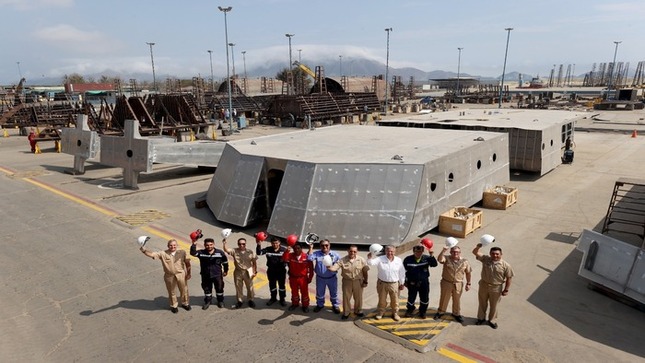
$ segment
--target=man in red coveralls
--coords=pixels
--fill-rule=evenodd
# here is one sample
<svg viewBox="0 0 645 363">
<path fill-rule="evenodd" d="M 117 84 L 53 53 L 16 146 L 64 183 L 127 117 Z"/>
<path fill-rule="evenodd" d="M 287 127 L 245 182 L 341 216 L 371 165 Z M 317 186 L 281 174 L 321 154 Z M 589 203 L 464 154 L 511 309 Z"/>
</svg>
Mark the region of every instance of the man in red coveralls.
<svg viewBox="0 0 645 363">
<path fill-rule="evenodd" d="M 34 128 L 30 129 L 30 132 L 28 136 L 28 140 L 31 148 L 31 152 L 34 153 L 36 152 L 36 146 L 37 142 L 35 141 L 36 135 L 33 129 Z"/>
<path fill-rule="evenodd" d="M 308 260 L 307 254 L 302 251 L 302 248 L 298 242 L 293 247 L 293 253 L 289 246 L 283 255 L 283 260 L 289 265 L 289 282 L 292 294 L 292 305 L 287 309 L 291 311 L 295 310 L 299 305 L 300 299 L 302 300 L 302 311 L 306 313 L 309 311 L 309 304 L 310 302 L 308 290 L 308 285 L 312 280 L 314 275 L 314 271 L 312 262 Z"/>
</svg>

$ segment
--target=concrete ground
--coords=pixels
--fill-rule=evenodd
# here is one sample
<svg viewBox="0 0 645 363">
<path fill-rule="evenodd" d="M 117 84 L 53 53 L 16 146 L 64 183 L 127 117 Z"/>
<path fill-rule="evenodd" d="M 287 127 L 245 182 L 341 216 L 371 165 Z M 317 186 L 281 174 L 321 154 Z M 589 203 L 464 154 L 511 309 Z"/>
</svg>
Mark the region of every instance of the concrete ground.
<svg viewBox="0 0 645 363">
<path fill-rule="evenodd" d="M 74 165 L 72 156 L 54 153 L 53 145 L 44 144 L 40 155 L 31 154 L 25 137 L 13 136 L 0 139 L 0 193 L 3 202 L 0 212 L 0 237 L 3 242 L 0 260 L 3 294 L 0 318 L 0 354 L 6 362 L 43 361 L 153 361 L 226 359 L 275 362 L 297 361 L 390 362 L 431 360 L 438 361 L 560 362 L 570 360 L 590 362 L 633 362 L 645 357 L 642 335 L 645 330 L 644 313 L 587 288 L 587 282 L 576 275 L 582 254 L 575 250 L 576 240 L 583 228 L 598 229 L 603 220 L 615 180 L 620 177 L 645 179 L 645 130 L 631 138 L 641 116 L 627 112 L 605 130 L 588 118 L 586 130 L 575 133 L 575 162 L 561 166 L 543 176 L 513 172 L 510 185 L 519 189 L 518 203 L 504 211 L 484 209 L 483 227 L 460 241 L 464 256 L 473 262 L 476 283 L 481 269 L 470 252 L 484 232 L 494 235 L 516 273 L 510 293 L 500 304 L 499 330 L 474 325 L 476 310 L 476 286 L 461 299 L 466 322 L 463 326 L 453 323 L 431 342 L 436 349 L 424 355 L 363 330 L 327 310 L 316 313 L 289 313 L 279 307 L 263 305 L 269 295 L 264 274 L 255 279 L 258 309 L 230 310 L 235 300 L 232 278 L 226 278 L 226 309 L 200 310 L 202 297 L 196 260 L 194 276 L 189 282 L 193 311 L 170 314 L 159 262 L 145 258 L 138 250 L 135 237 L 144 234 L 152 236 L 149 249 L 164 249 L 167 238 L 181 239 L 180 247 L 188 250 L 188 234 L 197 227 L 218 241 L 221 227 L 207 208 L 196 209 L 194 202 L 207 190 L 213 171 L 194 168 L 155 165 L 155 172 L 140 177 L 138 191 L 120 189 L 121 171 L 90 162 L 84 175 L 74 176 L 64 173 Z M 364 293 L 367 312 L 376 307 L 376 271 L 370 271 L 370 284 Z M 432 270 L 430 306 L 438 304 L 440 268 Z M 234 230 L 233 238 L 245 236 L 251 241 L 256 229 Z M 137 226 L 133 214 L 148 210 L 150 219 Z M 261 126 L 241 131 L 238 137 L 261 135 Z M 442 354 L 446 346 L 464 348 L 455 357 Z M 445 237 L 433 230 L 430 234 L 438 250 Z M 478 353 L 477 359 L 462 352 Z"/>
</svg>

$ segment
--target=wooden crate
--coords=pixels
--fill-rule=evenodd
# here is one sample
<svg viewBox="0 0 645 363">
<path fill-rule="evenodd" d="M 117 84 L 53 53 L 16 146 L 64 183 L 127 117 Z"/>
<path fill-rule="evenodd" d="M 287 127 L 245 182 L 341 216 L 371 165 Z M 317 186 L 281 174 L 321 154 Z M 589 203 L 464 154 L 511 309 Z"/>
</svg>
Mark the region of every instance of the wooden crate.
<svg viewBox="0 0 645 363">
<path fill-rule="evenodd" d="M 493 209 L 500 209 L 504 210 L 517 202 L 517 198 L 518 192 L 517 188 L 502 186 L 497 186 L 493 188 L 488 190 L 483 193 L 483 207 Z"/>
<path fill-rule="evenodd" d="M 482 221 L 483 211 L 464 207 L 455 207 L 446 212 L 441 214 L 439 220 L 439 231 L 440 233 L 462 238 L 471 233 L 478 228 L 482 227 Z"/>
</svg>

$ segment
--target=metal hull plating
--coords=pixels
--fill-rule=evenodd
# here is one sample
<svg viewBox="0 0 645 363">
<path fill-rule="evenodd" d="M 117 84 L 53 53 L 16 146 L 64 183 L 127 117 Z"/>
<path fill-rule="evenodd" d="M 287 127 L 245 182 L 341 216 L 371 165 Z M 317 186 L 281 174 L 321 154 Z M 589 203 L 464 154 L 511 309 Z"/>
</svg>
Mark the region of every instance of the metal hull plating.
<svg viewBox="0 0 645 363">
<path fill-rule="evenodd" d="M 302 131 L 229 143 L 225 148 L 207 194 L 208 205 L 218 220 L 242 227 L 268 220 L 268 233 L 283 237 L 294 232 L 302 241 L 308 232 L 313 232 L 337 242 L 363 244 L 377 243 L 399 245 L 437 226 L 439 215 L 455 205 L 471 205 L 481 201 L 483 190 L 509 181 L 508 138 L 506 134 L 477 131 L 422 130 L 361 126 L 336 126 L 310 131 Z"/>
<path fill-rule="evenodd" d="M 575 120 L 581 117 L 585 114 L 578 112 L 546 110 L 492 110 L 471 109 L 458 111 L 439 112 L 417 115 L 402 115 L 400 119 L 380 121 L 379 125 L 386 126 L 464 130 L 481 130 L 507 133 L 509 137 L 509 154 L 510 168 L 514 170 L 520 170 L 539 173 L 543 175 L 554 169 L 562 163 L 562 152 L 565 146 L 567 136 L 574 140 L 574 130 Z"/>
<path fill-rule="evenodd" d="M 584 229 L 580 237 L 577 249 L 584 253 L 579 269 L 578 275 L 637 301 L 645 305 L 645 250 L 608 236 Z"/>
</svg>

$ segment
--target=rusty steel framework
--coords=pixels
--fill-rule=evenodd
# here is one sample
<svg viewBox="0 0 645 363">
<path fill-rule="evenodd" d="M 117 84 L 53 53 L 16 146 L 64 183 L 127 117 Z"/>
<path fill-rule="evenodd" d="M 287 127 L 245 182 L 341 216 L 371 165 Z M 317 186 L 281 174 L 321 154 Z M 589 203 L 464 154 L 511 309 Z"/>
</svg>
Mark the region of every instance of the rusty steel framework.
<svg viewBox="0 0 645 363">
<path fill-rule="evenodd" d="M 623 87 L 629 84 L 628 78 L 630 63 L 618 62 L 614 63 L 611 62 L 607 63 L 598 63 L 600 64 L 593 63 L 591 71 L 585 74 L 583 82 L 583 86 L 590 87 L 599 87 L 611 85 L 613 87 Z M 632 84 L 633 86 L 636 81 L 636 76 L 638 73 L 638 67 Z M 640 61 L 639 65 L 643 63 Z"/>
</svg>

